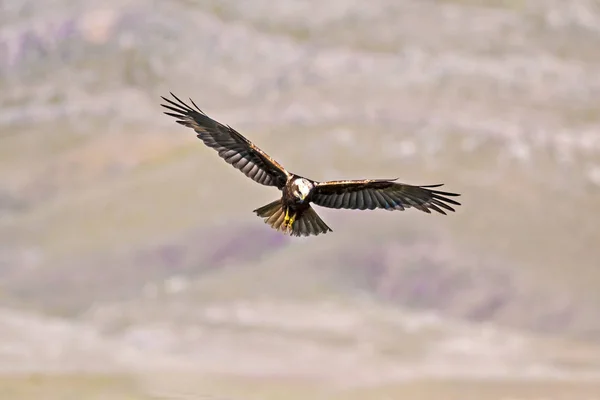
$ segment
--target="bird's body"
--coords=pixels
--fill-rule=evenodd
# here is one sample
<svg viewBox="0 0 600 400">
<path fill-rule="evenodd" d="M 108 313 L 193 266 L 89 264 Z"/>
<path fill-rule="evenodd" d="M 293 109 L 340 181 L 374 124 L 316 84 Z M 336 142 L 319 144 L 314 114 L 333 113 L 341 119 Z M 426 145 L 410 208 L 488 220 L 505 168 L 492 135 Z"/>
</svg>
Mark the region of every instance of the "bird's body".
<svg viewBox="0 0 600 400">
<path fill-rule="evenodd" d="M 400 183 L 395 183 L 396 179 L 372 179 L 317 182 L 289 172 L 277 162 L 232 128 L 210 118 L 199 109 L 191 99 L 195 109 L 189 106 L 171 93 L 176 102 L 163 97 L 167 103 L 162 106 L 171 111 L 164 113 L 177 118 L 178 123 L 194 129 L 199 137 L 207 146 L 215 149 L 224 160 L 258 183 L 268 186 L 276 186 L 282 193 L 281 198 L 253 211 L 274 229 L 296 236 L 318 235 L 332 231 L 312 208 L 311 203 L 330 208 L 345 209 L 373 210 L 377 208 L 392 211 L 413 207 L 427 213 L 431 210 L 446 214 L 444 210 L 454 211 L 451 205 L 461 205 L 450 197 L 459 196 L 458 194 L 433 190 L 442 185 L 417 186 Z"/>
<path fill-rule="evenodd" d="M 302 236 L 315 235 L 326 233 L 331 230 L 320 218 L 311 206 L 310 201 L 311 193 L 318 183 L 291 173 L 290 176 L 281 190 L 282 194 L 281 198 L 273 202 L 254 211 L 275 229 L 287 232 L 292 235 Z"/>
<path fill-rule="evenodd" d="M 308 196 L 314 187 L 314 183 L 305 178 L 293 175 L 286 183 L 282 191 L 282 197 L 284 208 L 289 211 L 287 212 L 288 216 L 286 221 L 285 219 L 283 224 L 292 226 L 296 217 L 301 216 L 304 211 L 310 206 Z"/>
<path fill-rule="evenodd" d="M 282 203 L 283 207 L 286 211 L 282 225 L 285 228 L 293 232 L 294 226 L 296 220 L 304 221 L 305 215 L 314 211 L 310 205 L 310 196 L 317 183 L 293 173 L 286 183 L 282 191 Z M 329 229 L 324 222 L 320 233 L 326 233 Z M 320 226 L 315 226 L 315 234 L 318 229 Z M 308 226 L 307 225 L 306 230 L 312 227 Z M 313 217 L 310 222 L 319 222 L 317 221 L 312 221 Z"/>
</svg>

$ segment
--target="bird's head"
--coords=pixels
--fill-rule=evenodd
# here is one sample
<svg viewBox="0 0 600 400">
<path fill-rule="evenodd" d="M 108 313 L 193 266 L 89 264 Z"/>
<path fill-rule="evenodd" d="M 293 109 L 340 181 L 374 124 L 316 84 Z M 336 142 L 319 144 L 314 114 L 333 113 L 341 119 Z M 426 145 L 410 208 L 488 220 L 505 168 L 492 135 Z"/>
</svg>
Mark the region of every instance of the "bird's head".
<svg viewBox="0 0 600 400">
<path fill-rule="evenodd" d="M 309 181 L 303 178 L 299 178 L 294 182 L 295 184 L 295 188 L 293 192 L 293 195 L 300 200 L 303 201 L 307 198 L 311 191 L 313 186 L 313 184 Z"/>
</svg>

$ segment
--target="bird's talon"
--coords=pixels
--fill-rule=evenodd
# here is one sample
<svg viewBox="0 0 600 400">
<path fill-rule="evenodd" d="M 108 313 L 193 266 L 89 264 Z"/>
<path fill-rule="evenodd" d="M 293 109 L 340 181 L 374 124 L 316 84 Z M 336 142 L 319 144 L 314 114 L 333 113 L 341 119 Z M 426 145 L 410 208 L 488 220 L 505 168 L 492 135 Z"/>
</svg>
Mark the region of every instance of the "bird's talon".
<svg viewBox="0 0 600 400">
<path fill-rule="evenodd" d="M 290 217 L 289 209 L 286 209 L 286 212 L 284 217 L 283 226 L 284 230 L 288 230 L 288 228 L 291 232 L 292 227 L 296 217 L 295 215 L 291 215 Z"/>
</svg>

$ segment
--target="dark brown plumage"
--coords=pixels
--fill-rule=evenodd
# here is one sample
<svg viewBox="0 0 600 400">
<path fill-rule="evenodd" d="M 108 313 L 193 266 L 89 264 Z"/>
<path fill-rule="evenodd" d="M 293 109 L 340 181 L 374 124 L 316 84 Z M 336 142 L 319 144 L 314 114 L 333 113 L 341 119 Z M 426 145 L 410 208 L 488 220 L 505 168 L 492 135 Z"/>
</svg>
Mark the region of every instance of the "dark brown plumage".
<svg viewBox="0 0 600 400">
<path fill-rule="evenodd" d="M 220 123 L 210 118 L 199 109 L 190 98 L 193 108 L 171 93 L 173 100 L 162 97 L 167 103 L 161 105 L 169 110 L 166 114 L 176 118 L 178 123 L 195 130 L 198 138 L 218 152 L 219 156 L 249 177 L 260 184 L 277 187 L 282 193 L 282 198 L 253 211 L 259 216 L 264 218 L 265 222 L 275 229 L 291 235 L 300 236 L 318 235 L 331 230 L 309 204 L 313 203 L 324 207 L 340 209 L 369 209 L 402 210 L 412 207 L 427 213 L 432 210 L 445 215 L 447 211 L 455 211 L 453 207 L 461 204 L 451 198 L 460 194 L 433 190 L 443 185 L 414 186 L 402 183 L 395 183 L 396 179 L 373 179 L 320 182 L 314 181 L 289 172 L 273 159 L 231 127 Z"/>
</svg>

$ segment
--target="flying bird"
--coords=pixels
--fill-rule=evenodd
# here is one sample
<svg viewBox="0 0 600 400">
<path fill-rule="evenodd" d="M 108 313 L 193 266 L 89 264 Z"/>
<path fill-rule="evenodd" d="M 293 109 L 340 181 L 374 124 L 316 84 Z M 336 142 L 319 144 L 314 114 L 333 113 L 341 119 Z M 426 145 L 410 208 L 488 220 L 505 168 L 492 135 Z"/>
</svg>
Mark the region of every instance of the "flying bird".
<svg viewBox="0 0 600 400">
<path fill-rule="evenodd" d="M 318 215 L 312 207 L 311 203 L 325 207 L 339 209 L 369 209 L 402 210 L 412 207 L 429 214 L 432 210 L 445 215 L 447 211 L 455 211 L 452 205 L 459 207 L 460 203 L 450 198 L 460 195 L 433 189 L 443 185 L 414 186 L 402 183 L 396 183 L 397 179 L 371 179 L 318 182 L 287 171 L 284 167 L 231 127 L 220 123 L 210 118 L 190 99 L 191 107 L 172 93 L 173 101 L 161 96 L 166 103 L 161 105 L 170 111 L 164 113 L 175 118 L 177 123 L 193 129 L 204 144 L 216 150 L 219 156 L 257 183 L 278 188 L 282 193 L 282 197 L 253 211 L 275 230 L 294 236 L 306 236 L 324 234 L 332 230 Z"/>
</svg>

